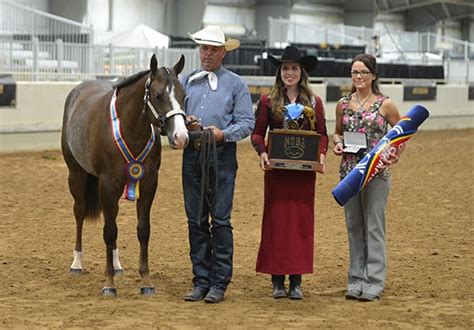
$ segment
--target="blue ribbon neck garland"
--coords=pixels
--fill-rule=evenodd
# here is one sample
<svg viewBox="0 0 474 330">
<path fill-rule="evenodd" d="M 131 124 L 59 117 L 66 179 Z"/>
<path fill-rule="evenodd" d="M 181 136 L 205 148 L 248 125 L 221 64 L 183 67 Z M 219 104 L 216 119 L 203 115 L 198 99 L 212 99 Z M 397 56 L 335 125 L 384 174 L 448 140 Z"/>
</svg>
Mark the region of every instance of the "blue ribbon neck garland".
<svg viewBox="0 0 474 330">
<path fill-rule="evenodd" d="M 143 164 L 144 161 L 150 152 L 154 144 L 156 137 L 152 126 L 150 123 L 151 135 L 145 147 L 138 157 L 135 157 L 126 143 L 121 131 L 120 120 L 118 116 L 116 103 L 117 95 L 117 90 L 115 90 L 110 103 L 110 112 L 112 131 L 116 145 L 126 162 L 126 172 L 128 179 L 128 181 L 124 189 L 124 198 L 133 201 L 139 198 L 139 182 L 145 174 L 145 168 Z"/>
</svg>

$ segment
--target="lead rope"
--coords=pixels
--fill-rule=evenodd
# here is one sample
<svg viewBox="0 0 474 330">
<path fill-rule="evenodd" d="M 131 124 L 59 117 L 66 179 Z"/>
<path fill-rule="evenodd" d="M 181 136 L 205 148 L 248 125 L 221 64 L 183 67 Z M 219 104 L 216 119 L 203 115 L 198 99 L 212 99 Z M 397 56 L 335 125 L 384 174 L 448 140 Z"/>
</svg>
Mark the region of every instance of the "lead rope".
<svg viewBox="0 0 474 330">
<path fill-rule="evenodd" d="M 218 189 L 218 171 L 217 154 L 215 137 L 212 129 L 203 129 L 201 136 L 201 147 L 200 151 L 201 153 L 200 157 L 201 175 L 201 192 L 199 201 L 198 218 L 199 223 L 201 223 L 203 214 L 204 202 L 206 200 L 212 219 L 214 218 L 216 197 Z M 214 170 L 214 184 L 212 188 L 210 179 L 211 173 L 211 161 L 210 157 L 212 157 L 212 161 Z"/>
</svg>

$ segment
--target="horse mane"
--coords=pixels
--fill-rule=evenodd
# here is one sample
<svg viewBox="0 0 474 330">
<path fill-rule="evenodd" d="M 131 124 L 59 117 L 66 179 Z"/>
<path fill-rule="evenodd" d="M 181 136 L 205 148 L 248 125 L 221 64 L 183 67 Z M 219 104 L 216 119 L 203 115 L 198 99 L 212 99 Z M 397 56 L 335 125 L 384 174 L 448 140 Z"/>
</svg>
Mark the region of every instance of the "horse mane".
<svg viewBox="0 0 474 330">
<path fill-rule="evenodd" d="M 145 70 L 147 71 L 142 71 L 132 75 L 124 79 L 113 86 L 118 91 L 123 87 L 130 85 L 139 80 L 144 76 L 150 72 L 150 70 Z"/>
</svg>

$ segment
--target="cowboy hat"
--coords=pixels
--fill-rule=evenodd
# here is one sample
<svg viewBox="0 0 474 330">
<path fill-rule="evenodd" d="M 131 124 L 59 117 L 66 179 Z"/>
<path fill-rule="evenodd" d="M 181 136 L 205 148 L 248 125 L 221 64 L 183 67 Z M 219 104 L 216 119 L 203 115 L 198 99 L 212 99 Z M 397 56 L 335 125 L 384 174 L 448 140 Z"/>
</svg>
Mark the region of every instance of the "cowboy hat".
<svg viewBox="0 0 474 330">
<path fill-rule="evenodd" d="M 282 63 L 287 62 L 296 62 L 300 64 L 304 68 L 307 73 L 311 72 L 316 66 L 319 60 L 314 56 L 308 55 L 301 57 L 299 50 L 294 46 L 287 46 L 284 51 L 280 59 L 280 60 L 271 55 L 269 55 L 268 59 L 275 67 L 279 67 Z"/>
<path fill-rule="evenodd" d="M 219 26 L 215 26 L 209 25 L 203 29 L 192 34 L 188 32 L 189 37 L 198 44 L 210 45 L 215 46 L 225 46 L 226 51 L 232 51 L 240 46 L 240 41 L 236 39 L 231 39 L 225 40 L 225 36 L 224 33 Z"/>
</svg>

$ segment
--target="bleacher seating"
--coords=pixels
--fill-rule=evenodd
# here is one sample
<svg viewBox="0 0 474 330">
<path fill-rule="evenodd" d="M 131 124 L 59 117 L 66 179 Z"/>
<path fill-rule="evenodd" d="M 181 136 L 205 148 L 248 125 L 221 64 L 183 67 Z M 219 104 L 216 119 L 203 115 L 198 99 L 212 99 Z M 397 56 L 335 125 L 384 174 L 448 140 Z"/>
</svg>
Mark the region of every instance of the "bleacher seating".
<svg viewBox="0 0 474 330">
<path fill-rule="evenodd" d="M 259 76 L 263 74 L 262 69 L 263 69 L 259 63 L 258 59 L 262 57 L 262 54 L 265 50 L 265 40 L 251 40 L 241 39 L 241 46 L 233 51 L 227 53 L 224 59 L 224 65 L 229 69 L 241 75 L 252 75 Z M 178 37 L 170 37 L 170 48 L 195 48 L 196 44 L 188 38 Z"/>
<path fill-rule="evenodd" d="M 313 55 L 319 57 L 331 58 L 340 59 L 350 59 L 354 57 L 359 54 L 365 53 L 365 46 L 341 45 L 315 44 L 306 44 L 292 43 L 292 45 L 297 47 L 298 49 L 303 50 L 306 54 Z"/>
<path fill-rule="evenodd" d="M 318 57 L 319 62 L 317 67 L 313 71 L 309 72 L 310 78 L 328 78 L 339 77 L 346 78 L 350 77 L 350 64 L 353 58 L 357 55 L 365 52 L 365 46 L 335 45 L 301 44 L 292 44 L 297 47 L 303 55 L 310 54 Z M 241 75 L 248 76 L 275 76 L 276 70 L 272 65 L 264 56 L 265 53 L 269 55 L 279 56 L 283 53 L 283 49 L 279 48 L 266 48 L 264 40 L 241 40 L 241 45 L 238 49 L 227 53 L 223 64 L 229 69 Z M 444 69 L 442 63 L 425 65 L 419 64 L 421 61 L 413 61 L 414 64 L 400 63 L 393 61 L 386 62 L 382 60 L 378 63 L 377 67 L 380 78 L 399 79 L 433 79 L 440 80 L 444 79 Z M 171 37 L 170 47 L 189 48 L 196 47 L 195 43 L 188 38 Z"/>
</svg>

